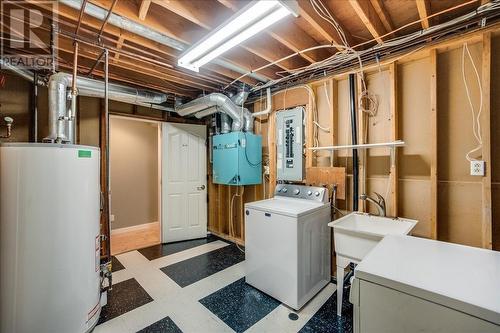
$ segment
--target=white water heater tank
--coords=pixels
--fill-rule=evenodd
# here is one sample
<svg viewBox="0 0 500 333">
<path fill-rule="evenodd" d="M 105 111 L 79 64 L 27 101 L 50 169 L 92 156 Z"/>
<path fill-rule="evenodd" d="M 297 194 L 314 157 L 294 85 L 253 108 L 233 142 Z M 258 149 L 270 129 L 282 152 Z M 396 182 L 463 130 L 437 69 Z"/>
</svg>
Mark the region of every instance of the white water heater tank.
<svg viewBox="0 0 500 333">
<path fill-rule="evenodd" d="M 0 332 L 73 333 L 88 332 L 95 326 L 100 314 L 100 210 L 99 148 L 71 145 L 32 143 L 11 143 L 0 145 L 0 303 Z"/>
</svg>

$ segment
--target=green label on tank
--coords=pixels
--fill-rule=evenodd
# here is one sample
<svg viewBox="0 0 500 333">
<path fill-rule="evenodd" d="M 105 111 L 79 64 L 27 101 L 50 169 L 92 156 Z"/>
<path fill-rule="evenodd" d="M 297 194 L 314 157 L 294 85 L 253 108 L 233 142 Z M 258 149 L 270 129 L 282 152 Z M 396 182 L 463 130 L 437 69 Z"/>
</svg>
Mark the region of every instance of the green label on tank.
<svg viewBox="0 0 500 333">
<path fill-rule="evenodd" d="M 78 150 L 78 157 L 81 158 L 91 158 L 91 151 L 89 150 Z"/>
</svg>

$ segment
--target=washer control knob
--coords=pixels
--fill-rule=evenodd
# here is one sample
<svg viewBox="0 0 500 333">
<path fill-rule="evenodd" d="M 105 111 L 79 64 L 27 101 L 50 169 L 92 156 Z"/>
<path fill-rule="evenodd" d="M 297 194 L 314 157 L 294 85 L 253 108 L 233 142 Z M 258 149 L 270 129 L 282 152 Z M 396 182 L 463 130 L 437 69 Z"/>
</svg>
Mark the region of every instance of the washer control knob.
<svg viewBox="0 0 500 333">
<path fill-rule="evenodd" d="M 317 191 L 314 193 L 316 197 L 319 197 L 320 196 L 320 192 L 318 191 Z"/>
<path fill-rule="evenodd" d="M 295 189 L 294 192 L 295 195 L 298 195 L 300 193 L 300 189 Z"/>
<path fill-rule="evenodd" d="M 284 187 L 280 190 L 284 193 L 288 192 L 287 191 L 287 188 L 285 187 Z"/>
<path fill-rule="evenodd" d="M 308 196 L 311 196 L 312 195 L 312 191 L 310 189 L 307 193 Z"/>
</svg>

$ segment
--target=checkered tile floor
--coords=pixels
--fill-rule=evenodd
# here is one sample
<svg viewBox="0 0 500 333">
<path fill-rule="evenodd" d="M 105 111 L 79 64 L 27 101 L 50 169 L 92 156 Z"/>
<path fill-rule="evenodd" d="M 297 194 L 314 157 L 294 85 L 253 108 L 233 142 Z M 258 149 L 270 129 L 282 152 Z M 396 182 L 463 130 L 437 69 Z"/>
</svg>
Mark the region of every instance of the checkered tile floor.
<svg viewBox="0 0 500 333">
<path fill-rule="evenodd" d="M 95 329 L 95 333 L 110 332 L 288 332 L 352 332 L 352 307 L 346 300 L 343 305 L 343 317 L 339 319 L 336 314 L 335 284 L 329 284 L 299 312 L 294 311 L 269 296 L 246 284 L 244 278 L 244 254 L 234 245 L 214 237 L 204 239 L 156 246 L 119 255 L 113 261 L 113 289 L 108 296 L 108 305 L 102 309 L 99 324 Z M 295 318 L 289 314 L 298 314 Z"/>
</svg>

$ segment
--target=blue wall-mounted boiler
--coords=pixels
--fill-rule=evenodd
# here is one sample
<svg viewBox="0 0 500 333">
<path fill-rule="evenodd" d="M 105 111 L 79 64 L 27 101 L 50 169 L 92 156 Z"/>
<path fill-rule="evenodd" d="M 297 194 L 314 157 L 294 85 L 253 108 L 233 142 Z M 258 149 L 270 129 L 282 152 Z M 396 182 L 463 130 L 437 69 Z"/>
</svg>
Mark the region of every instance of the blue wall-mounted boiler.
<svg viewBox="0 0 500 333">
<path fill-rule="evenodd" d="M 262 139 L 260 135 L 256 135 L 251 133 L 238 131 L 213 136 L 213 183 L 231 185 L 244 185 L 261 184 L 262 180 Z"/>
</svg>

